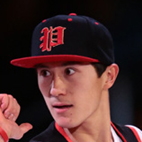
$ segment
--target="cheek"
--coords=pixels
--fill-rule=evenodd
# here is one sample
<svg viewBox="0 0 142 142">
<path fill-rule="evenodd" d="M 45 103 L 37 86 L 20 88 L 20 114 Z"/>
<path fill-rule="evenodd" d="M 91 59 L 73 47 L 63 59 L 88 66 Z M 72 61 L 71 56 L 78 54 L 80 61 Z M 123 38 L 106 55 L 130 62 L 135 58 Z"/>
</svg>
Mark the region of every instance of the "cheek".
<svg viewBox="0 0 142 142">
<path fill-rule="evenodd" d="M 41 93 L 45 101 L 48 108 L 50 109 L 50 106 L 48 106 L 49 104 L 49 91 L 50 91 L 49 87 L 50 85 L 45 81 L 41 78 L 38 77 L 38 86 Z"/>
<path fill-rule="evenodd" d="M 82 104 L 88 106 L 97 104 L 98 103 L 102 93 L 102 89 L 101 85 L 102 86 L 101 82 L 90 78 L 89 80 L 81 80 L 81 82 L 73 86 L 77 87 L 76 88 L 76 93 L 77 91 L 76 97 L 79 98 L 80 102 L 84 103 Z"/>
<path fill-rule="evenodd" d="M 41 92 L 43 96 L 48 96 L 50 87 L 50 85 L 49 81 L 46 80 L 41 77 L 38 77 L 38 85 L 39 89 Z"/>
</svg>

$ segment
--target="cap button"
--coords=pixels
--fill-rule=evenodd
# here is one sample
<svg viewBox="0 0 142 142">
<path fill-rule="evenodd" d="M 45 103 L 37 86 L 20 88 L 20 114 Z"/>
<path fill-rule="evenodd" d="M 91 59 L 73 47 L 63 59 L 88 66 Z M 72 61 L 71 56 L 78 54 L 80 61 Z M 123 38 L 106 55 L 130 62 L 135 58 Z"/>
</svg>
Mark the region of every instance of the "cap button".
<svg viewBox="0 0 142 142">
<path fill-rule="evenodd" d="M 70 13 L 69 16 L 77 16 L 77 14 L 75 13 Z"/>
</svg>

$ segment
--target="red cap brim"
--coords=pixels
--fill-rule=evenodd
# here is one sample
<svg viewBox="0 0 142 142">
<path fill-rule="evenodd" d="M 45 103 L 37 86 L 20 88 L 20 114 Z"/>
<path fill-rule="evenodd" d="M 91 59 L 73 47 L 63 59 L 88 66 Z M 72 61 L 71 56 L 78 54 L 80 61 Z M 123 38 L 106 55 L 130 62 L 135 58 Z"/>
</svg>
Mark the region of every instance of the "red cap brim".
<svg viewBox="0 0 142 142">
<path fill-rule="evenodd" d="M 99 62 L 99 60 L 87 57 L 76 55 L 45 55 L 43 56 L 37 56 L 25 57 L 12 60 L 11 63 L 12 65 L 25 68 L 34 68 L 35 66 L 35 65 L 43 63 L 56 62 L 63 62 L 63 61 L 67 62 L 71 61 L 82 62 Z"/>
</svg>

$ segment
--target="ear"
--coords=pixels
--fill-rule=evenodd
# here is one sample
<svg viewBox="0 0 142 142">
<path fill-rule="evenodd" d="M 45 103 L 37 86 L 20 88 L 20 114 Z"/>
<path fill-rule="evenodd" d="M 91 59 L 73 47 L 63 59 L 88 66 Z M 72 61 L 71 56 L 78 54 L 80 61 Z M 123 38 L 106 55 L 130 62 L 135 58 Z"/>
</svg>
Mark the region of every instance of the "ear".
<svg viewBox="0 0 142 142">
<path fill-rule="evenodd" d="M 119 70 L 119 69 L 118 65 L 114 63 L 115 64 L 110 64 L 112 65 L 108 66 L 105 72 L 106 76 L 105 89 L 108 89 L 112 87 L 117 77 Z"/>
</svg>

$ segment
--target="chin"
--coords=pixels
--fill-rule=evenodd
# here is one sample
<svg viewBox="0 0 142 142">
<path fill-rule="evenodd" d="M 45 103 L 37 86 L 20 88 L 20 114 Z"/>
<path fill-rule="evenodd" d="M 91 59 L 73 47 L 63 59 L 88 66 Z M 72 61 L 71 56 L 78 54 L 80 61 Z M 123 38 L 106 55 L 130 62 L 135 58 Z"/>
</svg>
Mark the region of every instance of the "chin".
<svg viewBox="0 0 142 142">
<path fill-rule="evenodd" d="M 67 128 L 73 128 L 74 126 L 74 125 L 70 118 L 57 118 L 59 119 L 55 119 L 55 120 L 60 127 Z"/>
</svg>

